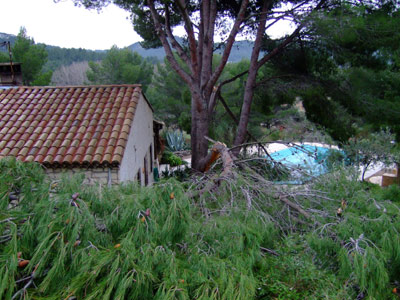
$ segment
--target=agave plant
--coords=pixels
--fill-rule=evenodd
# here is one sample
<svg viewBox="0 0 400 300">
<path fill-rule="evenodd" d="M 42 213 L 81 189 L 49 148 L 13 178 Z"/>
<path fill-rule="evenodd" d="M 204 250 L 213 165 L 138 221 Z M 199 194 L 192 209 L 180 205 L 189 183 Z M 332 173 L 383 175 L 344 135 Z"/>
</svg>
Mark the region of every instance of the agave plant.
<svg viewBox="0 0 400 300">
<path fill-rule="evenodd" d="M 169 149 L 174 152 L 175 151 L 181 151 L 186 149 L 186 146 L 182 131 L 174 130 L 176 131 L 171 131 L 167 132 L 166 137 Z"/>
</svg>

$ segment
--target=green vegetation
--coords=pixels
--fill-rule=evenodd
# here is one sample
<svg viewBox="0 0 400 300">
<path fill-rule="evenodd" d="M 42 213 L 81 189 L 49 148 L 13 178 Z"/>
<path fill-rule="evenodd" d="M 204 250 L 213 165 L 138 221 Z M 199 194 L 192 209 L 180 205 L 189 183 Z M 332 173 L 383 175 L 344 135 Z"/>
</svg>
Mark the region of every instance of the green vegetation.
<svg viewBox="0 0 400 300">
<path fill-rule="evenodd" d="M 102 50 L 90 50 L 79 48 L 80 49 L 72 48 L 65 48 L 43 44 L 39 42 L 38 46 L 44 48 L 47 53 L 47 60 L 43 67 L 43 72 L 54 71 L 62 66 L 68 66 L 74 63 L 80 62 L 95 61 L 99 61 L 103 59 L 106 55 L 106 51 Z M 10 41 L 13 46 L 18 38 L 13 35 L 4 33 L 0 33 L 0 42 L 5 41 Z M 0 56 L 6 54 L 4 49 L 0 49 Z"/>
<path fill-rule="evenodd" d="M 166 140 L 168 144 L 168 148 L 172 151 L 181 151 L 186 149 L 187 147 L 185 143 L 185 142 L 182 131 L 174 130 L 176 131 L 170 131 L 166 132 L 165 137 L 166 135 Z"/>
<path fill-rule="evenodd" d="M 18 62 L 22 64 L 22 71 L 23 81 L 24 85 L 48 85 L 51 79 L 52 73 L 51 71 L 44 72 L 43 67 L 47 60 L 47 53 L 44 46 L 38 45 L 35 44 L 33 39 L 28 36 L 25 28 L 22 26 L 18 35 L 12 48 L 12 57 L 14 62 Z M 0 61 L 6 62 L 10 61 L 7 55 L 3 53 L 0 53 Z"/>
<path fill-rule="evenodd" d="M 93 84 L 142 84 L 145 88 L 150 83 L 153 72 L 153 65 L 145 59 L 135 52 L 134 53 L 127 49 L 120 49 L 114 46 L 107 53 L 103 60 L 99 63 L 93 62 L 89 62 L 89 69 L 87 73 L 88 80 Z"/>
<path fill-rule="evenodd" d="M 398 65 L 400 35 L 396 28 L 400 25 L 399 10 L 394 1 L 382 1 L 374 3 L 366 3 L 355 7 L 344 5 L 330 11 L 322 12 L 313 15 L 306 30 L 296 43 L 292 43 L 284 52 L 272 61 L 272 70 L 278 74 L 289 74 L 293 75 L 283 80 L 289 89 L 294 89 L 303 99 L 308 119 L 324 127 L 331 137 L 345 144 L 350 137 L 358 134 L 359 130 L 367 129 L 371 131 L 379 131 L 383 128 L 387 127 L 399 137 L 399 101 L 400 97 L 399 82 L 399 63 Z M 273 47 L 275 41 L 269 41 L 266 47 L 267 51 Z M 358 128 L 354 128 L 355 123 Z"/>
<path fill-rule="evenodd" d="M 189 172 L 179 170 L 176 179 L 163 180 L 149 189 L 127 184 L 110 188 L 84 185 L 82 176 L 51 183 L 38 165 L 20 163 L 14 160 L 0 160 L 0 299 L 9 299 L 317 299 L 398 299 L 392 290 L 400 284 L 400 189 L 397 185 L 384 189 L 358 180 L 357 168 L 362 165 L 364 172 L 374 162 L 399 163 L 399 157 L 394 151 L 400 134 L 399 11 L 390 0 L 370 5 L 338 6 L 309 15 L 300 34 L 275 56 L 257 70 L 249 122 L 246 127 L 251 135 L 260 140 L 339 142 L 346 152 L 332 151 L 325 161 L 331 172 L 301 186 L 274 185 L 271 181 L 288 179 L 290 171 L 273 163 L 251 157 L 236 162 L 232 176 L 213 176 L 222 168 L 217 162 L 205 176 L 188 178 Z M 188 74 L 193 66 L 184 62 L 187 46 L 184 42 L 181 57 L 155 65 L 135 52 L 114 47 L 105 53 L 70 50 L 69 58 L 91 60 L 88 78 L 92 84 L 142 83 L 158 117 L 169 126 L 191 132 L 193 99 L 190 88 L 175 70 L 180 68 Z M 207 133 L 212 138 L 232 146 L 243 105 L 250 61 L 226 64 L 217 79 L 206 92 L 210 94 L 217 91 L 215 104 L 203 119 L 209 126 Z M 43 46 L 35 45 L 23 29 L 13 47 L 15 59 L 30 67 L 23 80 L 28 84 L 47 84 L 49 73 L 43 73 L 46 54 Z M 115 1 L 135 5 L 135 24 L 146 38 L 145 47 L 159 45 L 149 16 L 138 1 Z M 174 132 L 166 135 L 170 151 L 184 150 L 185 145 L 182 133 Z M 175 167 L 183 163 L 182 159 L 166 150 L 161 161 Z M 180 17 L 172 2 L 164 4 L 173 25 L 179 24 Z M 283 41 L 264 38 L 263 49 L 268 54 Z M 213 55 L 204 70 L 215 70 L 221 61 L 220 55 Z M 291 105 L 302 99 L 306 113 L 300 112 Z M 101 6 L 109 1 L 76 1 Z M 221 11 L 230 7 L 232 2 L 222 1 Z M 242 73 L 219 90 L 219 85 Z M 345 167 L 342 162 L 353 162 L 353 166 Z M 53 57 L 63 56 L 57 49 Z M 198 6 L 187 6 L 190 11 Z"/>
<path fill-rule="evenodd" d="M 184 161 L 178 156 L 169 151 L 164 151 L 160 162 L 162 164 L 168 164 L 172 167 L 178 166 L 184 164 Z"/>
<path fill-rule="evenodd" d="M 359 136 L 351 139 L 345 147 L 346 155 L 350 162 L 355 165 L 362 167 L 362 172 L 361 179 L 364 180 L 365 173 L 370 165 L 380 163 L 387 165 L 391 165 L 399 161 L 399 157 L 394 145 L 395 137 L 388 129 L 379 132 L 366 134 L 363 136 Z"/>
<path fill-rule="evenodd" d="M 190 125 L 191 121 L 190 110 L 191 95 L 189 90 L 185 85 L 183 81 L 173 70 L 169 62 L 165 59 L 163 64 L 158 63 L 155 68 L 151 83 L 146 92 L 146 93 L 154 108 L 156 117 L 164 121 L 167 126 L 176 125 L 183 130 L 190 132 Z"/>
<path fill-rule="evenodd" d="M 46 70 L 50 70 L 54 71 L 62 66 L 68 66 L 74 63 L 80 62 L 95 61 L 95 62 L 100 61 L 106 56 L 106 51 L 96 51 L 79 48 L 78 49 L 74 48 L 63 48 L 55 46 L 44 45 L 46 50 L 48 54 L 48 60 L 44 67 Z"/>
<path fill-rule="evenodd" d="M 193 199 L 187 185 L 173 180 L 163 181 L 150 188 L 140 188 L 134 185 L 123 185 L 109 189 L 82 185 L 82 175 L 51 184 L 37 164 L 23 164 L 12 159 L 2 159 L 0 163 L 0 235 L 0 298 L 5 299 L 54 299 L 75 297 L 80 299 L 352 299 L 362 293 L 369 299 L 396 299 L 391 291 L 400 275 L 399 201 L 400 189 L 397 185 L 387 189 L 370 186 L 354 180 L 349 170 L 337 171 L 319 179 L 310 185 L 292 190 L 288 187 L 263 187 L 262 182 L 249 182 L 245 172 L 220 187 L 217 199 L 211 192 Z M 298 213 L 277 199 L 277 193 L 296 200 L 310 216 Z"/>
</svg>

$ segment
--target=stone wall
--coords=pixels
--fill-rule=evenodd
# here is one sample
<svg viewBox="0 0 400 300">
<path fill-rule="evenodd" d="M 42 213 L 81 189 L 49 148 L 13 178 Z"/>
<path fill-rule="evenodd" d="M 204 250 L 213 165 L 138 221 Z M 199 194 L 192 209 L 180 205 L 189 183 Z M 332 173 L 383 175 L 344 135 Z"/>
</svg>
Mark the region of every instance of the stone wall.
<svg viewBox="0 0 400 300">
<path fill-rule="evenodd" d="M 88 169 L 82 168 L 71 168 L 73 169 L 59 168 L 54 169 L 48 168 L 50 169 L 46 169 L 46 174 L 53 180 L 59 180 L 63 175 L 68 177 L 72 176 L 76 174 L 83 174 L 85 177 L 84 184 L 91 184 L 100 183 L 108 186 L 109 180 L 111 184 L 119 184 L 119 168 L 92 168 Z"/>
</svg>

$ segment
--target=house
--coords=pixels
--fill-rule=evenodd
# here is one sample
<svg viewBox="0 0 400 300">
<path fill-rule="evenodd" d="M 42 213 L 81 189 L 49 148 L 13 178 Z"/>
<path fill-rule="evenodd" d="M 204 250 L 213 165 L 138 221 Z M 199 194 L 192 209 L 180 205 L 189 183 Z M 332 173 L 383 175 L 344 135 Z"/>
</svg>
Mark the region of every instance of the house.
<svg viewBox="0 0 400 300">
<path fill-rule="evenodd" d="M 158 151 L 158 131 L 161 125 L 153 120 L 153 110 L 143 93 L 140 85 L 103 85 L 99 86 L 39 87 L 27 87 L 21 86 L 5 88 L 0 87 L 0 158 L 11 156 L 25 162 L 36 162 L 42 164 L 51 178 L 59 178 L 61 174 L 85 173 L 87 183 L 96 182 L 111 184 L 138 180 L 141 185 L 152 184 L 154 159 Z"/>
<path fill-rule="evenodd" d="M 0 63 L 0 86 L 8 86 L 12 85 L 14 86 L 18 86 L 22 85 L 23 80 L 22 79 L 22 74 L 21 63 L 12 62 L 8 62 L 6 63 Z"/>
</svg>

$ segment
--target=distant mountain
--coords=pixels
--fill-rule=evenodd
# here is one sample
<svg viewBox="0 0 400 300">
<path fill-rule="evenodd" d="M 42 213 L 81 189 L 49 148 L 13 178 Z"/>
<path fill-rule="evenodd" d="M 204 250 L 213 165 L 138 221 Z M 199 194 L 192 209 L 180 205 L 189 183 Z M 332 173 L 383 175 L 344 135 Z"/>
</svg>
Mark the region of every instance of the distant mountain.
<svg viewBox="0 0 400 300">
<path fill-rule="evenodd" d="M 236 41 L 233 45 L 228 61 L 231 62 L 238 62 L 244 59 L 246 59 L 250 60 L 252 50 L 254 43 L 255 42 L 245 40 L 241 41 Z M 222 54 L 223 50 L 223 49 L 217 51 L 217 53 Z"/>
<path fill-rule="evenodd" d="M 103 50 L 88 50 L 80 48 L 79 49 L 73 48 L 65 48 L 43 44 L 48 52 L 48 61 L 45 66 L 45 71 L 50 70 L 55 70 L 62 66 L 67 66 L 75 63 L 87 61 L 98 61 L 103 59 L 107 52 Z M 249 59 L 253 45 L 253 42 L 249 41 L 238 41 L 234 43 L 229 59 L 230 62 L 237 62 L 243 59 Z M 144 49 L 138 42 L 126 47 L 146 58 L 152 58 L 151 62 L 164 61 L 165 53 L 163 48 L 151 49 Z M 17 38 L 15 35 L 4 33 L 0 33 L 0 43 L 4 41 L 10 41 L 12 45 Z M 223 46 L 215 52 L 221 54 L 223 51 Z M 183 38 L 178 38 L 179 43 L 183 43 Z M 1 47 L 0 51 L 6 51 L 6 47 Z"/>
<path fill-rule="evenodd" d="M 163 48 L 147 49 L 143 48 L 140 44 L 140 42 L 137 42 L 129 46 L 127 46 L 127 48 L 134 52 L 136 52 L 143 57 L 155 57 L 160 61 L 162 61 L 165 56 L 165 53 Z"/>
<path fill-rule="evenodd" d="M 65 48 L 38 43 L 46 48 L 48 55 L 48 61 L 44 67 L 44 71 L 52 70 L 53 71 L 57 69 L 62 66 L 66 66 L 70 65 L 74 63 L 92 61 L 98 61 L 103 59 L 106 55 L 106 51 L 102 50 L 88 50 L 80 48 L 79 49 L 73 48 Z M 4 33 L 0 33 L 0 43 L 6 41 L 10 41 L 13 45 L 17 38 L 15 35 Z M 6 51 L 6 47 L 1 47 L 0 51 Z"/>
<path fill-rule="evenodd" d="M 43 44 L 47 50 L 48 56 L 48 60 L 44 68 L 46 70 L 55 70 L 62 66 L 68 66 L 74 63 L 93 61 L 99 61 L 103 59 L 106 55 L 106 51 L 102 50 L 88 50 L 80 48 L 79 49 L 73 48 L 64 48 L 56 46 L 52 46 Z"/>
<path fill-rule="evenodd" d="M 15 42 L 16 38 L 16 36 L 11 34 L 4 33 L 0 33 L 0 43 L 6 41 L 10 41 L 12 45 Z M 0 49 L 0 51 L 4 51 L 4 49 Z"/>
<path fill-rule="evenodd" d="M 243 41 L 238 41 L 234 43 L 231 53 L 228 60 L 230 62 L 238 62 L 244 59 L 250 59 L 251 53 L 252 48 L 254 43 L 250 41 L 245 40 Z M 146 49 L 141 46 L 139 41 L 127 47 L 128 48 L 133 51 L 144 57 L 156 57 L 160 61 L 164 60 L 165 54 L 164 50 L 162 47 L 154 49 Z M 215 51 L 219 54 L 222 54 L 224 48 L 222 47 Z M 183 38 L 178 38 L 178 43 L 183 43 Z"/>
</svg>

